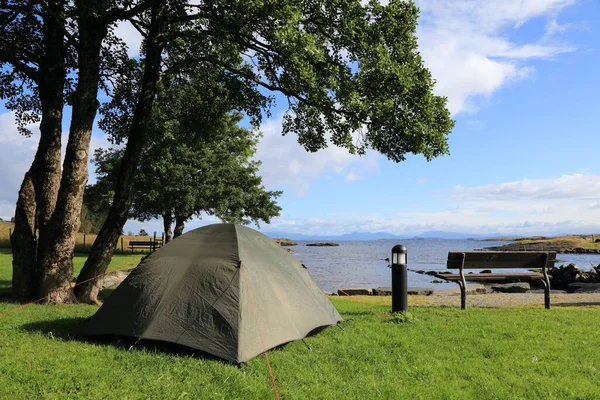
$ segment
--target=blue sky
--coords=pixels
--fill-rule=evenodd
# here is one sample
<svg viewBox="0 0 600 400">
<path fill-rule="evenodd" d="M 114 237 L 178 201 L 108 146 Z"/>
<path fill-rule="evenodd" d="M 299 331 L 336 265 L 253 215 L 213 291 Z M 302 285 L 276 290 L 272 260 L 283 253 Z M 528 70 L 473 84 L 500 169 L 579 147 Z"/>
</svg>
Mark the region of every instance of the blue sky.
<svg viewBox="0 0 600 400">
<path fill-rule="evenodd" d="M 260 127 L 264 134 L 257 156 L 263 163 L 261 171 L 268 188 L 285 191 L 280 200 L 283 214 L 261 230 L 314 234 L 339 234 L 356 231 L 384 231 L 399 234 L 414 234 L 429 230 L 459 231 L 473 233 L 533 234 L 600 232 L 600 131 L 600 39 L 600 4 L 591 0 L 550 0 L 458 1 L 425 0 L 417 2 L 422 12 L 418 31 L 420 51 L 437 81 L 436 92 L 446 96 L 457 124 L 449 137 L 451 155 L 428 162 L 421 156 L 409 156 L 405 162 L 396 164 L 373 152 L 358 158 L 335 146 L 314 154 L 307 153 L 290 137 L 280 137 L 282 108 L 274 108 L 272 117 Z M 16 134 L 12 115 L 0 109 L 0 143 L 4 148 L 0 161 L 0 217 L 8 217 L 13 213 L 19 183 L 33 156 L 36 139 L 26 140 Z M 159 221 L 142 223 L 130 221 L 124 230 L 163 230 Z M 138 39 L 129 27 L 122 25 L 120 31 L 135 53 Z M 92 147 L 107 146 L 100 131 L 95 131 Z M 213 220 L 205 219 L 189 223 L 190 228 Z"/>
</svg>

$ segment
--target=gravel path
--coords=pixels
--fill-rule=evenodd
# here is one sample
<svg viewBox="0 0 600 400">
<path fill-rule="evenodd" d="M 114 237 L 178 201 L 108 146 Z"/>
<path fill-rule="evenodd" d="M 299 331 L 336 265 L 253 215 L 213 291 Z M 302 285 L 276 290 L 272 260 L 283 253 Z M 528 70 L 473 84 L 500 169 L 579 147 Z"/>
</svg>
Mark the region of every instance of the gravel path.
<svg viewBox="0 0 600 400">
<path fill-rule="evenodd" d="M 467 307 L 493 307 L 498 308 L 528 306 L 535 306 L 544 307 L 544 297 L 543 293 L 490 293 L 486 294 L 467 294 Z M 457 289 L 435 291 L 431 296 L 409 296 L 408 301 L 409 305 L 437 306 L 445 306 L 460 307 L 460 291 Z M 600 306 L 600 293 L 587 293 L 575 294 L 553 293 L 551 296 L 551 304 L 553 307 L 576 306 Z"/>
</svg>

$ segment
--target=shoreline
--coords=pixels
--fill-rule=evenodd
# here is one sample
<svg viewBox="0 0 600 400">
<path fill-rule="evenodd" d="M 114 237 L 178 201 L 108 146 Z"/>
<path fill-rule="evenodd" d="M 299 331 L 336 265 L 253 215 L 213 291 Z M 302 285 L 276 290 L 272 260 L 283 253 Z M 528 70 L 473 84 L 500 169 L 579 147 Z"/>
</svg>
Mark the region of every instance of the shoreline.
<svg viewBox="0 0 600 400">
<path fill-rule="evenodd" d="M 535 307 L 544 308 L 544 293 L 502 293 L 498 292 L 484 293 L 473 292 L 469 291 L 467 297 L 467 307 L 490 308 L 506 308 Z M 460 291 L 458 287 L 454 289 L 444 289 L 434 290 L 432 294 L 428 295 L 408 295 L 408 306 L 445 307 L 455 307 L 460 308 Z M 595 307 L 600 306 L 600 292 L 580 293 L 560 293 L 552 290 L 551 299 L 551 307 L 567 307 L 572 306 Z M 376 298 L 385 296 L 375 296 L 357 295 L 360 297 Z"/>
</svg>

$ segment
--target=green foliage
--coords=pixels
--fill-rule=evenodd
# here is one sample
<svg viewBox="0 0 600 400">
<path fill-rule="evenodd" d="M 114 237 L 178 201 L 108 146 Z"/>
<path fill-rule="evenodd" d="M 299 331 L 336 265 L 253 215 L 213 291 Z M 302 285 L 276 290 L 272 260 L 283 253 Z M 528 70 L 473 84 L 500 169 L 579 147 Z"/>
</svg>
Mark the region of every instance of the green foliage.
<svg viewBox="0 0 600 400">
<path fill-rule="evenodd" d="M 390 323 L 396 323 L 394 324 L 405 323 L 411 323 L 417 321 L 416 317 L 412 314 L 410 312 L 406 311 L 407 312 L 398 312 L 392 313 L 390 319 Z"/>
<path fill-rule="evenodd" d="M 362 154 L 370 147 L 396 162 L 404 161 L 406 153 L 423 154 L 428 160 L 448 152 L 446 137 L 454 125 L 446 106 L 446 99 L 433 94 L 434 80 L 424 65 L 418 49 L 415 33 L 419 11 L 412 1 L 392 0 L 384 7 L 376 0 L 363 5 L 360 0 L 324 1 L 305 1 L 285 0 L 276 2 L 247 0 L 233 2 L 223 0 L 198 3 L 192 7 L 186 1 L 172 2 L 170 9 L 169 39 L 165 51 L 163 82 L 165 86 L 201 71 L 206 79 L 195 82 L 195 89 L 175 96 L 183 101 L 189 95 L 197 99 L 200 94 L 203 98 L 205 111 L 177 121 L 203 130 L 214 116 L 233 109 L 245 112 L 255 126 L 274 103 L 274 93 L 282 93 L 287 99 L 288 110 L 283 120 L 283 133 L 296 134 L 299 142 L 309 151 L 316 151 L 330 144 L 347 148 L 350 152 Z M 105 117 L 99 125 L 119 143 L 125 139 L 139 88 L 140 64 L 130 60 L 124 67 L 128 72 L 122 75 L 112 101 L 101 109 Z M 173 15 L 184 10 L 185 15 Z"/>
<path fill-rule="evenodd" d="M 138 234 L 138 236 L 149 236 L 147 232 L 143 229 L 141 229 Z"/>
<path fill-rule="evenodd" d="M 216 105 L 224 99 L 207 94 L 209 87 L 220 93 L 222 86 L 217 82 L 210 82 L 205 74 L 199 74 L 184 81 L 180 78 L 170 82 L 162 87 L 153 109 L 149 143 L 145 147 L 138 170 L 131 215 L 142 221 L 163 216 L 177 216 L 186 219 L 194 215 L 207 214 L 216 216 L 227 222 L 244 223 L 266 221 L 279 214 L 280 210 L 275 201 L 281 192 L 266 190 L 258 173 L 260 163 L 252 159 L 260 136 L 255 130 L 241 128 L 242 113 L 225 113 L 228 102 Z M 98 180 L 96 185 L 88 188 L 88 192 L 100 194 L 95 199 L 98 205 L 110 203 L 111 193 L 109 188 L 114 187 L 119 164 L 123 154 L 123 149 L 115 148 L 108 150 L 97 149 L 94 158 Z M 107 106 L 103 124 L 117 142 L 125 130 L 121 124 L 127 124 L 127 113 L 115 105 Z M 124 93 L 130 89 L 127 82 Z M 117 92 L 124 88 L 116 87 Z"/>
</svg>

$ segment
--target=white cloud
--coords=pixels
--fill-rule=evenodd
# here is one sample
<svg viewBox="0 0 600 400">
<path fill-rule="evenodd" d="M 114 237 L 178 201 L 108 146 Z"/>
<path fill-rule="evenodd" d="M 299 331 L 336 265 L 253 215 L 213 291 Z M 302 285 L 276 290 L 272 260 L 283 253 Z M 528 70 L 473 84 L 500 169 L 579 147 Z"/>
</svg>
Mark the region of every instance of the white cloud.
<svg viewBox="0 0 600 400">
<path fill-rule="evenodd" d="M 0 145 L 2 149 L 0 159 L 0 171 L 2 171 L 2 179 L 0 179 L 0 218 L 9 219 L 14 215 L 14 208 L 16 203 L 18 190 L 25 173 L 29 168 L 33 160 L 39 137 L 39 131 L 37 123 L 29 126 L 33 133 L 32 137 L 28 138 L 24 137 L 18 133 L 15 122 L 15 116 L 13 112 L 8 112 L 0 114 Z"/>
<path fill-rule="evenodd" d="M 256 158 L 262 162 L 260 173 L 267 186 L 280 185 L 287 185 L 299 196 L 304 195 L 309 188 L 312 181 L 318 178 L 333 179 L 339 179 L 349 182 L 360 180 L 378 171 L 378 162 L 376 154 L 371 152 L 361 157 L 350 154 L 347 150 L 330 144 L 327 148 L 314 153 L 307 152 L 298 142 L 295 135 L 282 136 L 282 114 L 263 124 L 260 129 L 263 135 L 257 150 Z"/>
<path fill-rule="evenodd" d="M 444 199 L 443 206 L 427 209 L 418 204 L 399 210 L 383 210 L 367 215 L 344 215 L 328 218 L 317 218 L 297 219 L 290 215 L 276 219 L 265 230 L 322 235 L 336 235 L 355 231 L 370 232 L 385 232 L 412 235 L 431 230 L 466 232 L 474 234 L 502 233 L 509 234 L 549 234 L 570 232 L 585 233 L 600 232 L 600 175 L 586 174 L 572 174 L 549 179 L 524 179 L 519 181 L 472 187 L 457 186 L 439 194 Z"/>
<path fill-rule="evenodd" d="M 131 57 L 137 57 L 140 52 L 140 47 L 143 39 L 141 35 L 134 27 L 129 21 L 119 21 L 115 28 L 115 33 L 118 37 L 124 41 L 128 48 L 128 55 Z"/>
<path fill-rule="evenodd" d="M 547 35 L 536 42 L 522 43 L 511 41 L 506 33 L 516 29 L 532 19 L 541 17 L 554 18 L 561 10 L 575 2 L 575 0 L 505 0 L 501 1 L 457 0 L 418 0 L 417 4 L 422 12 L 417 33 L 421 52 L 426 64 L 437 81 L 436 92 L 448 96 L 450 109 L 453 114 L 477 110 L 482 100 L 486 101 L 503 86 L 532 76 L 535 70 L 526 62 L 538 58 L 552 58 L 574 50 L 573 46 L 567 46 L 550 42 Z M 558 27 L 554 25 L 554 33 L 559 33 Z"/>
<path fill-rule="evenodd" d="M 578 200 L 600 199 L 600 175 L 588 174 L 571 174 L 552 179 L 525 179 L 518 181 L 467 188 L 461 186 L 457 186 L 452 189 L 452 197 L 466 201 L 493 200 L 495 201 L 532 200 L 553 200 L 557 199 Z"/>
</svg>

